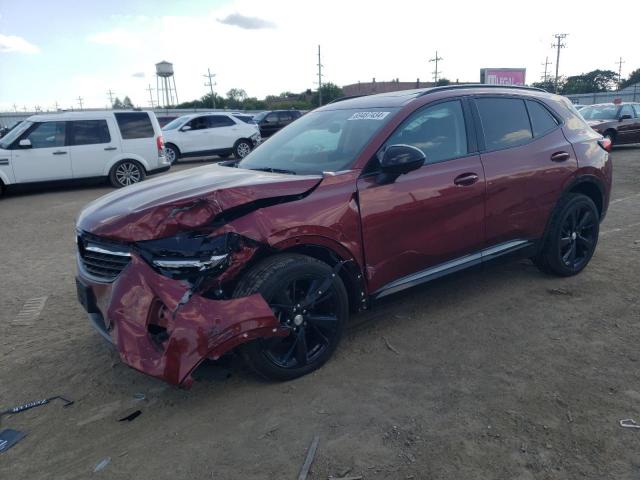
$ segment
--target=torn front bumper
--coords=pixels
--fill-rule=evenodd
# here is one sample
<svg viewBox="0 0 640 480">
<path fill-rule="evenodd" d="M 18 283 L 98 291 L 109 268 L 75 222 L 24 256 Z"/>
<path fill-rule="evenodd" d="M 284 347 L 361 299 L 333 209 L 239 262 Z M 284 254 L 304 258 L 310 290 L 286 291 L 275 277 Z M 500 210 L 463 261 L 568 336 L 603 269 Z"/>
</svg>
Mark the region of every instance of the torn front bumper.
<svg viewBox="0 0 640 480">
<path fill-rule="evenodd" d="M 168 278 L 157 273 L 141 258 L 132 253 L 131 261 L 112 283 L 95 282 L 80 266 L 78 278 L 78 294 L 94 325 L 103 335 L 114 343 L 123 362 L 137 370 L 170 383 L 188 387 L 192 382 L 191 372 L 206 358 L 216 359 L 238 345 L 260 337 L 285 336 L 289 334 L 288 330 L 282 327 L 261 295 L 257 294 L 246 297 L 226 300 L 211 300 L 191 292 L 187 283 Z"/>
</svg>

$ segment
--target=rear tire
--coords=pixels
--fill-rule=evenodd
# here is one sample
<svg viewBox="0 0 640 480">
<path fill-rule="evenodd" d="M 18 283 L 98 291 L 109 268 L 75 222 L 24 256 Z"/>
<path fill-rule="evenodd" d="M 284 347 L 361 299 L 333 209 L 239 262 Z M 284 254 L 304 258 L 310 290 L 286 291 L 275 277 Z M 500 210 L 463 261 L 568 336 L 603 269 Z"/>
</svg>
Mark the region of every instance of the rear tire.
<svg viewBox="0 0 640 480">
<path fill-rule="evenodd" d="M 165 147 L 165 154 L 171 165 L 175 164 L 179 159 L 180 157 L 180 152 L 178 148 L 172 144 L 167 144 Z"/>
<path fill-rule="evenodd" d="M 122 160 L 113 166 L 109 174 L 109 180 L 112 186 L 116 188 L 120 188 L 143 181 L 146 175 L 144 167 L 136 161 L 132 160 Z"/>
<path fill-rule="evenodd" d="M 234 146 L 234 154 L 235 158 L 240 160 L 244 158 L 251 152 L 252 148 L 252 144 L 249 140 L 245 139 L 239 139 Z"/>
<path fill-rule="evenodd" d="M 586 194 L 567 194 L 561 199 L 554 212 L 545 237 L 544 243 L 539 253 L 533 258 L 533 262 L 542 272 L 564 277 L 578 274 L 587 266 L 595 251 L 598 242 L 600 216 L 595 204 Z"/>
<path fill-rule="evenodd" d="M 337 347 L 349 313 L 347 292 L 341 279 L 337 274 L 328 289 L 313 303 L 306 305 L 304 301 L 312 291 L 316 293 L 322 281 L 332 275 L 332 267 L 316 259 L 298 254 L 283 254 L 270 257 L 255 266 L 245 274 L 237 286 L 233 297 L 243 297 L 258 293 L 265 299 L 282 325 L 290 329 L 288 337 L 278 337 L 257 339 L 241 347 L 241 352 L 248 366 L 260 375 L 268 379 L 283 381 L 303 376 L 321 367 L 331 356 Z"/>
</svg>

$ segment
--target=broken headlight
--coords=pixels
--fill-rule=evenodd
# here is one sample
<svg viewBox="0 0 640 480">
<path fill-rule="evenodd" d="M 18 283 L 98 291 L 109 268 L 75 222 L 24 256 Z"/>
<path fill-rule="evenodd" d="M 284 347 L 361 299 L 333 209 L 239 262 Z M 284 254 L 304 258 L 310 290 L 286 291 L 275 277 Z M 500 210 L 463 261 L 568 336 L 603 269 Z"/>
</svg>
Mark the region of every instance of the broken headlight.
<svg viewBox="0 0 640 480">
<path fill-rule="evenodd" d="M 142 241 L 136 244 L 141 256 L 155 269 L 164 275 L 177 279 L 190 279 L 203 275 L 214 275 L 223 271 L 228 266 L 231 253 L 238 249 L 238 239 L 236 235 L 228 234 L 212 237 L 202 234 L 188 233 L 156 240 Z"/>
</svg>

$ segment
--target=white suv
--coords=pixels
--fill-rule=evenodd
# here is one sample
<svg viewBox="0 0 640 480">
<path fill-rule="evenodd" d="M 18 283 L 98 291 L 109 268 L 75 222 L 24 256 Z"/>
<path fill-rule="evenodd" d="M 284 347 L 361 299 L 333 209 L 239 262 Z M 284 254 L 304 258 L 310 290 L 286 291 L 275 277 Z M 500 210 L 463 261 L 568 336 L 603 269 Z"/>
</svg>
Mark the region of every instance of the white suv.
<svg viewBox="0 0 640 480">
<path fill-rule="evenodd" d="M 180 158 L 210 155 L 216 155 L 225 158 L 233 153 L 236 158 L 244 158 L 261 141 L 259 128 L 256 124 L 235 116 L 229 113 L 217 112 L 185 115 L 175 119 L 162 128 L 165 141 L 166 155 L 171 164 Z"/>
<path fill-rule="evenodd" d="M 89 112 L 69 112 L 31 116 L 0 140 L 0 190 L 9 185 L 18 184 L 98 177 L 108 177 L 113 187 L 121 187 L 142 181 L 146 175 L 169 169 L 170 165 L 164 154 L 164 146 L 160 128 L 154 113 L 143 111 L 93 111 Z"/>
</svg>

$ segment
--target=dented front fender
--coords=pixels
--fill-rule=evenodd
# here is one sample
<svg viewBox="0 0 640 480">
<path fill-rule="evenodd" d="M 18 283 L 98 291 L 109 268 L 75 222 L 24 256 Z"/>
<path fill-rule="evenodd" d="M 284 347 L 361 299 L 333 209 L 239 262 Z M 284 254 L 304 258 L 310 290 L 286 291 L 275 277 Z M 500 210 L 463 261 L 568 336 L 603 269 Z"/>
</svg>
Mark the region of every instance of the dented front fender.
<svg viewBox="0 0 640 480">
<path fill-rule="evenodd" d="M 191 372 L 206 358 L 216 359 L 239 344 L 261 337 L 286 336 L 290 332 L 282 327 L 261 295 L 257 294 L 246 297 L 223 300 L 212 300 L 191 292 L 189 284 L 165 277 L 157 273 L 142 259 L 134 254 L 130 263 L 113 284 L 106 314 L 105 323 L 123 362 L 142 372 L 176 385 L 190 386 L 192 382 Z"/>
</svg>

